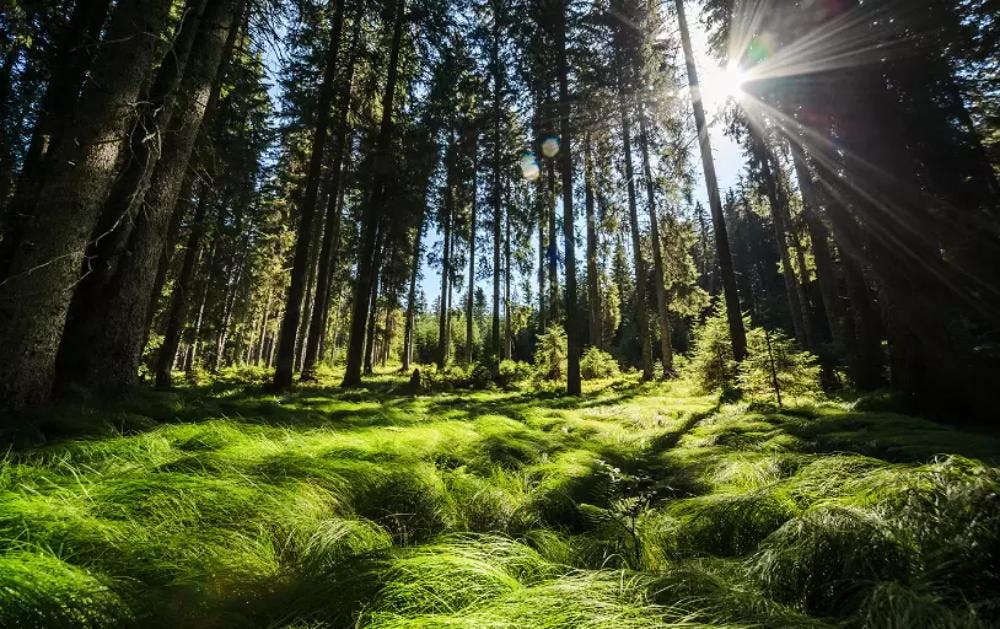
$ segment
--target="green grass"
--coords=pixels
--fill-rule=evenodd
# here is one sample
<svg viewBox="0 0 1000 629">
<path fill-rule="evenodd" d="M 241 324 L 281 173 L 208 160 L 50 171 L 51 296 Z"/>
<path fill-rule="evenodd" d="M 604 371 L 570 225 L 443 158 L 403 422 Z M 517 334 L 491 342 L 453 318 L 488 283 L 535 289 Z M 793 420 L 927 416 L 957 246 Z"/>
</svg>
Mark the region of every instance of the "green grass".
<svg viewBox="0 0 1000 629">
<path fill-rule="evenodd" d="M 0 627 L 534 627 L 791 626 L 970 627 L 1000 624 L 1000 441 L 915 418 L 827 400 L 788 409 L 719 402 L 683 382 L 639 384 L 632 375 L 588 383 L 583 399 L 566 398 L 553 388 L 516 388 L 477 392 L 458 389 L 413 395 L 402 376 L 381 373 L 364 390 L 340 391 L 334 374 L 284 396 L 268 392 L 263 372 L 243 369 L 169 393 L 145 392 L 113 406 L 82 399 L 20 420 L 0 469 Z"/>
</svg>

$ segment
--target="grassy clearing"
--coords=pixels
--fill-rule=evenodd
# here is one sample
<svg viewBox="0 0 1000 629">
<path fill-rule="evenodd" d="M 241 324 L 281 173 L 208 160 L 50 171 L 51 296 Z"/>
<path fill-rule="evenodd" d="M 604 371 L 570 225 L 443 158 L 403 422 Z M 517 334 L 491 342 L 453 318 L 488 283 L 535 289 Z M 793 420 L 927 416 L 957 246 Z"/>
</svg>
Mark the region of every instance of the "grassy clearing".
<svg viewBox="0 0 1000 629">
<path fill-rule="evenodd" d="M 780 409 L 746 404 L 721 406 L 681 382 L 643 386 L 628 377 L 591 383 L 581 401 L 536 388 L 409 395 L 403 379 L 386 373 L 364 390 L 345 392 L 333 388 L 334 376 L 283 397 L 267 393 L 259 373 L 243 371 L 173 393 L 149 393 L 112 409 L 81 403 L 49 412 L 37 426 L 25 425 L 0 468 L 0 626 L 525 627 L 793 626 L 983 627 L 1000 623 L 1000 442 L 914 418 L 829 402 Z"/>
</svg>

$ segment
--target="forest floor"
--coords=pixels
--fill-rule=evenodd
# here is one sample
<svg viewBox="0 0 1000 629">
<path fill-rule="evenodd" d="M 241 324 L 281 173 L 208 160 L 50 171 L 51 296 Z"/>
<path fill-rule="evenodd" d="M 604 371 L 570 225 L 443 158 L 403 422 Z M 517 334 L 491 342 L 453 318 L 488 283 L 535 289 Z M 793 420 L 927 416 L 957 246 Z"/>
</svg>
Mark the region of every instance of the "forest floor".
<svg viewBox="0 0 1000 629">
<path fill-rule="evenodd" d="M 403 377 L 382 373 L 363 390 L 339 391 L 334 375 L 281 397 L 268 392 L 261 372 L 243 372 L 168 393 L 149 392 L 120 405 L 67 404 L 44 415 L 48 443 L 36 444 L 42 432 L 23 431 L 0 466 L 0 626 L 329 627 L 522 627 L 803 626 L 942 627 L 990 626 L 1000 618 L 1000 440 L 950 429 L 925 420 L 833 401 L 803 401 L 789 408 L 719 402 L 681 382 L 642 385 L 632 378 L 588 383 L 582 400 L 535 388 L 408 394 Z"/>
</svg>

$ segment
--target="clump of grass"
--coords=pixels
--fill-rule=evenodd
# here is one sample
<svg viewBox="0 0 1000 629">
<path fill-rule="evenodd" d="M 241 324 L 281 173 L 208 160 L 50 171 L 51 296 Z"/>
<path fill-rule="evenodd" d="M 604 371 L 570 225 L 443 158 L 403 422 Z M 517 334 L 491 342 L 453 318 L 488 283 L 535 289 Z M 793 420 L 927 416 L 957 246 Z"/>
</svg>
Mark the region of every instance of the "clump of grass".
<svg viewBox="0 0 1000 629">
<path fill-rule="evenodd" d="M 390 562 L 390 566 L 382 575 L 383 585 L 366 615 L 377 626 L 381 617 L 415 616 L 425 614 L 449 614 L 487 603 L 555 573 L 554 569 L 535 551 L 527 546 L 499 536 L 471 536 L 467 535 L 443 539 L 437 543 L 417 548 Z"/>
<path fill-rule="evenodd" d="M 887 580 L 907 581 L 914 570 L 914 551 L 885 518 L 877 513 L 856 508 L 833 505 L 818 505 L 786 523 L 764 540 L 759 551 L 750 559 L 750 575 L 777 601 L 794 605 L 814 615 L 847 615 L 860 604 L 860 600 L 876 582 Z"/>
<path fill-rule="evenodd" d="M 505 595 L 486 604 L 463 610 L 457 613 L 408 617 L 390 616 L 374 618 L 369 627 L 384 629 L 407 627 L 447 627 L 477 629 L 488 627 L 495 629 L 522 629 L 527 626 L 536 629 L 594 629 L 612 627 L 623 629 L 647 629 L 686 625 L 683 619 L 671 614 L 671 610 L 650 603 L 646 597 L 647 579 L 612 570 L 567 573 L 557 580 L 545 581 L 533 586 L 516 588 Z"/>
<path fill-rule="evenodd" d="M 679 521 L 674 552 L 678 554 L 706 554 L 721 557 L 739 556 L 755 551 L 762 540 L 780 527 L 798 512 L 793 501 L 779 493 L 763 490 L 750 493 L 736 494 L 716 494 L 679 501 L 671 507 L 670 514 Z"/>
<path fill-rule="evenodd" d="M 919 588 L 912 588 L 895 581 L 885 581 L 874 585 L 861 604 L 853 619 L 853 623 L 859 626 L 875 629 L 894 629 L 904 627 L 916 627 L 934 629 L 978 629 L 990 626 L 976 615 L 974 608 L 960 601 L 947 601 L 944 597 L 925 587 Z"/>
<path fill-rule="evenodd" d="M 453 529 L 456 518 L 455 505 L 442 478 L 433 465 L 417 464 L 406 468 L 390 471 L 375 478 L 363 492 L 354 496 L 353 505 L 358 515 L 372 520 L 384 527 L 389 531 L 395 543 L 402 545 L 417 543 Z"/>
<path fill-rule="evenodd" d="M 920 562 L 923 568 L 923 578 L 933 585 L 947 599 L 956 604 L 966 601 L 982 611 L 983 616 L 993 622 L 1000 621 L 1000 503 L 1000 471 L 961 457 L 952 457 L 914 470 L 896 481 L 906 489 L 897 492 L 886 504 L 897 525 L 915 540 L 920 551 Z"/>
<path fill-rule="evenodd" d="M 537 517 L 526 505 L 531 489 L 529 480 L 523 471 L 512 471 L 497 467 L 485 476 L 470 473 L 464 469 L 453 470 L 445 475 L 445 480 L 455 505 L 458 529 L 481 533 L 502 533 L 518 535 L 531 529 L 537 524 Z"/>
<path fill-rule="evenodd" d="M 306 574 L 322 574 L 335 569 L 353 557 L 370 554 L 389 549 L 392 545 L 391 538 L 386 530 L 369 521 L 334 518 L 318 522 L 299 554 L 298 563 Z"/>
<path fill-rule="evenodd" d="M 747 581 L 741 564 L 729 560 L 707 559 L 696 559 L 672 563 L 653 578 L 649 585 L 649 599 L 659 604 L 687 611 L 688 617 L 693 623 L 717 626 L 792 627 L 827 626 L 821 622 L 769 599 Z"/>
<path fill-rule="evenodd" d="M 6 627 L 45 628 L 110 627 L 122 625 L 132 619 L 132 614 L 120 597 L 113 592 L 106 582 L 83 569 L 68 564 L 53 556 L 37 552 L 14 551 L 0 556 L 0 626 Z"/>
</svg>

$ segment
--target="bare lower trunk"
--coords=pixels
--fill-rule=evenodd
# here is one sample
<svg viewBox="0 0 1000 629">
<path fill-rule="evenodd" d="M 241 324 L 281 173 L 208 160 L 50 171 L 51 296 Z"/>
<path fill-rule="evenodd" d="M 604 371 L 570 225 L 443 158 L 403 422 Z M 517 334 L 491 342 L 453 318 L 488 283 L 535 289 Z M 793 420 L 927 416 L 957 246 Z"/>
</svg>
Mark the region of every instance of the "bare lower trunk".
<svg viewBox="0 0 1000 629">
<path fill-rule="evenodd" d="M 344 18 L 344 0 L 333 0 L 334 9 L 327 58 L 318 99 L 312 139 L 311 154 L 302 201 L 300 205 L 300 218 L 294 255 L 293 266 L 284 317 L 282 321 L 279 339 L 278 362 L 273 382 L 275 387 L 281 389 L 290 387 L 293 381 L 296 341 L 309 266 L 313 226 L 330 120 L 330 113 L 334 96 L 340 39 Z"/>
<path fill-rule="evenodd" d="M 152 175 L 144 204 L 145 211 L 138 215 L 126 246 L 129 264 L 118 264 L 107 288 L 102 317 L 104 325 L 94 326 L 93 350 L 81 380 L 90 386 L 112 392 L 121 391 L 136 383 L 145 337 L 149 311 L 153 306 L 152 291 L 170 217 L 177 204 L 194 145 L 210 103 L 217 100 L 221 82 L 220 69 L 234 44 L 245 0 L 227 0 L 209 4 L 192 49 L 192 55 L 200 61 L 191 65 L 181 84 L 177 107 L 177 126 L 164 145 L 161 157 Z"/>
<path fill-rule="evenodd" d="M 633 252 L 633 261 L 635 276 L 635 321 L 639 341 L 643 375 L 643 379 L 648 380 L 654 378 L 652 353 L 648 317 L 646 309 L 646 280 L 645 276 L 646 264 L 642 254 L 641 239 L 639 230 L 631 146 L 631 123 L 623 87 L 619 84 L 619 103 L 628 195 L 629 223 Z"/>
<path fill-rule="evenodd" d="M 650 233 L 654 263 L 654 289 L 656 293 L 657 317 L 660 328 L 660 339 L 663 376 L 667 378 L 673 377 L 673 364 L 672 337 L 665 283 L 662 247 L 659 231 L 659 220 L 656 209 L 653 179 L 649 155 L 649 140 L 644 105 L 640 102 L 638 113 L 640 128 L 640 146 L 647 196 L 647 205 L 650 223 Z"/>
<path fill-rule="evenodd" d="M 595 213 L 595 206 L 593 162 L 591 147 L 591 134 L 587 132 L 584 143 L 585 202 L 586 218 L 586 260 L 588 289 L 589 315 L 589 343 L 595 347 L 602 347 L 602 329 L 601 304 L 597 261 L 598 247 L 597 223 Z"/>
<path fill-rule="evenodd" d="M 185 252 L 184 260 L 171 297 L 164 337 L 157 360 L 155 371 L 156 385 L 160 387 L 169 387 L 171 383 L 171 375 L 173 360 L 180 342 L 182 330 L 186 322 L 189 303 L 189 295 L 205 229 L 205 214 L 211 196 L 209 185 L 204 183 L 201 190 Z"/>
<path fill-rule="evenodd" d="M 365 324 L 368 317 L 368 297 L 373 288 L 369 278 L 374 261 L 376 232 L 381 222 L 384 212 L 386 179 L 390 178 L 388 153 L 393 129 L 394 96 L 397 85 L 399 60 L 403 31 L 405 0 L 396 0 L 395 13 L 393 21 L 393 34 L 389 59 L 386 85 L 382 100 L 382 118 L 374 152 L 374 183 L 372 193 L 363 211 L 357 274 L 351 320 L 350 335 L 343 386 L 356 386 L 360 384 L 363 356 Z"/>
<path fill-rule="evenodd" d="M 54 150 L 51 167 L 23 232 L 23 237 L 17 242 L 0 289 L 0 343 L 6 356 L 0 365 L 0 405 L 16 409 L 48 398 L 53 384 L 55 360 L 74 285 L 78 279 L 84 252 L 112 182 L 130 114 L 143 84 L 154 64 L 154 54 L 167 23 L 170 0 L 125 0 L 117 5 L 91 79 L 77 107 L 72 137 L 64 138 Z"/>
</svg>

